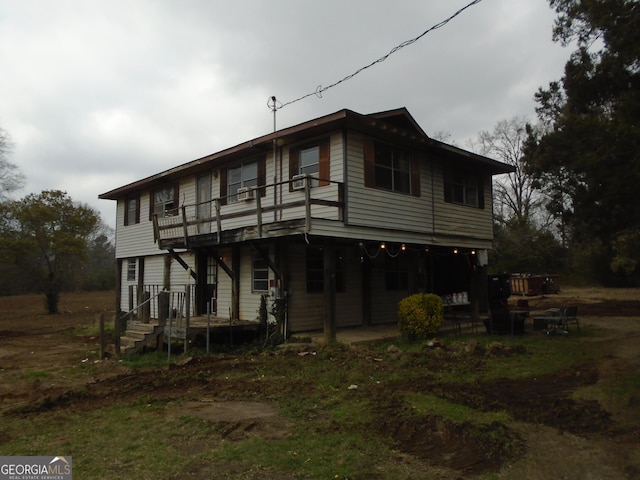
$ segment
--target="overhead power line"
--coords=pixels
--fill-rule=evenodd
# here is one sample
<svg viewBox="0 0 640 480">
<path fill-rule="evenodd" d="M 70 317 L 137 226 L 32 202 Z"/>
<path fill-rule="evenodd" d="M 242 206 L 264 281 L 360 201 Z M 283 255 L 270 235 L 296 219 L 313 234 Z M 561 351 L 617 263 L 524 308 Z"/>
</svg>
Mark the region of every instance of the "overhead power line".
<svg viewBox="0 0 640 480">
<path fill-rule="evenodd" d="M 360 68 L 351 74 L 329 85 L 324 87 L 320 85 L 313 91 L 293 100 L 283 103 L 277 102 L 276 97 L 271 97 L 268 103 L 269 108 L 275 111 L 314 95 L 322 99 L 322 93 L 351 79 L 363 71 L 374 66 L 382 62 L 395 53 L 403 48 L 413 44 L 429 33 L 444 26 L 467 9 L 481 2 L 483 0 L 474 0 L 469 3 L 444 20 L 432 26 L 414 38 L 405 41 L 391 49 L 387 54 Z"/>
</svg>

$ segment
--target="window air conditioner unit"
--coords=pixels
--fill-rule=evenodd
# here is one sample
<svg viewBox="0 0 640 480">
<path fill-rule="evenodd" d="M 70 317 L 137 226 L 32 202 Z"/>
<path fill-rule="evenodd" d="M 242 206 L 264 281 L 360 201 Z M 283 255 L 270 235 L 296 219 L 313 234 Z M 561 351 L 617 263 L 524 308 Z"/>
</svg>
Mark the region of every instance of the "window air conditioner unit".
<svg viewBox="0 0 640 480">
<path fill-rule="evenodd" d="M 292 189 L 295 190 L 301 190 L 305 188 L 306 182 L 307 177 L 312 177 L 312 175 L 304 174 L 299 174 L 292 177 Z M 312 186 L 313 184 L 309 185 Z"/>
<path fill-rule="evenodd" d="M 238 201 L 246 201 L 254 199 L 255 195 L 255 189 L 247 187 L 242 187 L 237 190 L 237 197 Z"/>
</svg>

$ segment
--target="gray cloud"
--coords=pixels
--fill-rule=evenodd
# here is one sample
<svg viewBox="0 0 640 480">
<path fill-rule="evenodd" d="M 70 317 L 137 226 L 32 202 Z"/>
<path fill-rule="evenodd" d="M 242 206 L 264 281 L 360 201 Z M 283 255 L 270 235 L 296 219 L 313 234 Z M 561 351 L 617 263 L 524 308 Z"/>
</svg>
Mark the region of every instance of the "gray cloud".
<svg viewBox="0 0 640 480">
<path fill-rule="evenodd" d="M 65 189 L 74 199 L 98 208 L 107 224 L 114 224 L 115 204 L 97 200 L 98 194 L 121 185 L 264 134 L 272 130 L 272 116 L 266 104 L 272 94 L 284 103 L 333 83 L 446 18 L 469 1 L 374 0 L 365 2 L 280 0 L 209 1 L 135 0 L 128 2 L 100 0 L 4 0 L 0 8 L 0 125 L 12 135 L 17 146 L 11 160 L 18 164 L 28 178 L 27 193 L 53 188 Z M 326 91 L 320 99 L 313 96 L 277 111 L 278 128 L 346 108 L 365 113 L 406 106 L 427 133 L 448 132 L 460 146 L 480 131 L 492 129 L 497 121 L 517 115 L 534 118 L 533 95 L 538 88 L 560 77 L 569 52 L 550 42 L 554 14 L 542 0 L 483 0 L 446 25 L 343 84 Z"/>
</svg>

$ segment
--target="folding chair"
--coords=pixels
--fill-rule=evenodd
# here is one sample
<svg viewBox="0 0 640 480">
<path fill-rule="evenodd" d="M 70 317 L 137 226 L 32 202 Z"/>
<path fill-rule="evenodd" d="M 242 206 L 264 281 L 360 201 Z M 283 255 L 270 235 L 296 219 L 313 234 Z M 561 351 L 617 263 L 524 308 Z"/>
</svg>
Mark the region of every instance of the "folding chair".
<svg viewBox="0 0 640 480">
<path fill-rule="evenodd" d="M 568 327 L 569 323 L 574 323 L 576 326 L 579 333 L 580 329 L 579 321 L 577 317 L 577 306 L 570 306 L 563 309 L 562 316 L 562 325 L 563 329 L 568 331 L 569 329 Z"/>
</svg>

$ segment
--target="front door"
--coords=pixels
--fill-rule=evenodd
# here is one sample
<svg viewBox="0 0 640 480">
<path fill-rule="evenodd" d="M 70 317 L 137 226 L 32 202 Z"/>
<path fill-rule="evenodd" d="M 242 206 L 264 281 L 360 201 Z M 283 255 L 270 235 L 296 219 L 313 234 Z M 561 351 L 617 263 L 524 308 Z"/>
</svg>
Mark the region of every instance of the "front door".
<svg viewBox="0 0 640 480">
<path fill-rule="evenodd" d="M 210 312 L 215 315 L 217 312 L 217 263 L 215 257 L 202 252 L 198 257 L 198 285 L 197 302 L 199 314 L 206 314 Z"/>
</svg>

